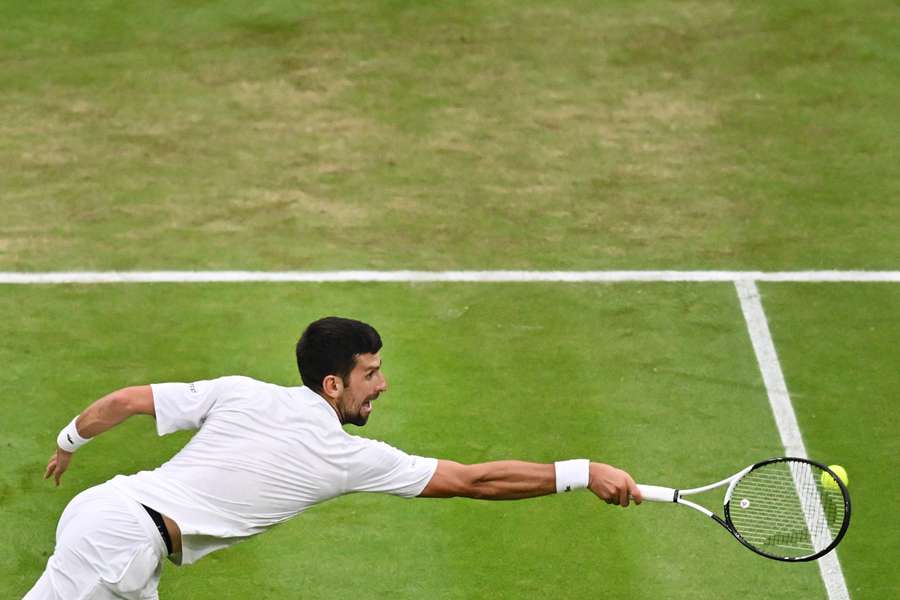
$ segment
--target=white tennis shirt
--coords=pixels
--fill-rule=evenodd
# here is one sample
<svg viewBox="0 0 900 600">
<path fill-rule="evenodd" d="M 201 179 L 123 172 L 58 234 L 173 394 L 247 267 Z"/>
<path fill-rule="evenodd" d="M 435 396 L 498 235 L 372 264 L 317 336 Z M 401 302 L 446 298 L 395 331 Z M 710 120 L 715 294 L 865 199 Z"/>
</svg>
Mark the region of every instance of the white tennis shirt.
<svg viewBox="0 0 900 600">
<path fill-rule="evenodd" d="M 110 482 L 125 495 L 172 518 L 182 531 L 182 556 L 174 561 L 189 565 L 205 555 L 262 532 L 316 504 L 343 494 L 358 492 L 381 492 L 414 498 L 427 486 L 437 466 L 437 459 L 410 455 L 387 444 L 345 433 L 333 408 L 320 396 L 307 387 L 283 387 L 239 376 L 189 383 L 152 384 L 158 435 L 163 435 L 184 429 L 199 429 L 181 451 L 155 470 L 114 477 Z"/>
</svg>

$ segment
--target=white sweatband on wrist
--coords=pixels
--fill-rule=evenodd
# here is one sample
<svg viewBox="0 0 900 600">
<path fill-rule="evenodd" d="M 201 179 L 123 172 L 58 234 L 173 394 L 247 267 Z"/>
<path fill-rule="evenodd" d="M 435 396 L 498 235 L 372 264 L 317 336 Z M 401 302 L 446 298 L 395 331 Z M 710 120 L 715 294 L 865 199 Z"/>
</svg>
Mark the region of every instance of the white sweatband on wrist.
<svg viewBox="0 0 900 600">
<path fill-rule="evenodd" d="M 589 469 L 590 461 L 587 459 L 574 459 L 554 463 L 556 476 L 556 485 L 557 493 L 567 492 L 576 489 L 582 489 L 587 487 L 589 482 Z"/>
<path fill-rule="evenodd" d="M 84 438 L 80 436 L 77 430 L 76 425 L 77 415 L 67 426 L 60 431 L 57 440 L 58 447 L 63 450 L 69 452 L 73 452 L 91 440 L 89 438 Z"/>
</svg>

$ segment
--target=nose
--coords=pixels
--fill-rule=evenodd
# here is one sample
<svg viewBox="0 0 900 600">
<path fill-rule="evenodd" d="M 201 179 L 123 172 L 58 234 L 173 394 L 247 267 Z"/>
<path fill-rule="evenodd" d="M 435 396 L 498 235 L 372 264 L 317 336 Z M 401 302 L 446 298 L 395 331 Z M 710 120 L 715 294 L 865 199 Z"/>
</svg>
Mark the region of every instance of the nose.
<svg viewBox="0 0 900 600">
<path fill-rule="evenodd" d="M 379 393 L 383 393 L 387 391 L 388 387 L 388 383 L 386 377 L 383 376 L 385 375 L 381 375 L 379 384 L 378 389 Z"/>
</svg>

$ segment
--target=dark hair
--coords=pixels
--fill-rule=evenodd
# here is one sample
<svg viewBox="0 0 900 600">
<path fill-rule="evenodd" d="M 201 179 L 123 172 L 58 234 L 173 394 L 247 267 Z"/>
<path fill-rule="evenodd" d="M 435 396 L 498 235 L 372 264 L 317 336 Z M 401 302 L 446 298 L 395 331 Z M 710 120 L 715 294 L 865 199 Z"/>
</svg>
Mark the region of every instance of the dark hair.
<svg viewBox="0 0 900 600">
<path fill-rule="evenodd" d="M 332 316 L 320 319 L 310 324 L 302 334 L 296 346 L 296 356 L 298 368 L 303 384 L 318 393 L 322 393 L 322 382 L 327 375 L 338 375 L 345 383 L 356 362 L 356 355 L 379 352 L 383 344 L 378 333 L 372 326 L 356 320 Z"/>
</svg>

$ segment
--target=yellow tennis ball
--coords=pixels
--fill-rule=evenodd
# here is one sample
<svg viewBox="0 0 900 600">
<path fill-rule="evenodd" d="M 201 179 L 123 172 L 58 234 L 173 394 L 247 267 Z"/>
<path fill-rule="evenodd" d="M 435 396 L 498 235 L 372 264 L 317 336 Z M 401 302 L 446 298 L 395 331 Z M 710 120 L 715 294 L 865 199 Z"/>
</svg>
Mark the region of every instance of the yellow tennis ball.
<svg viewBox="0 0 900 600">
<path fill-rule="evenodd" d="M 839 490 L 840 488 L 837 482 L 832 475 L 827 472 L 823 472 L 821 476 L 821 481 L 824 488 L 830 490 Z M 848 476 L 845 469 L 839 465 L 829 465 L 829 469 L 834 472 L 846 487 L 849 483 Z"/>
</svg>

